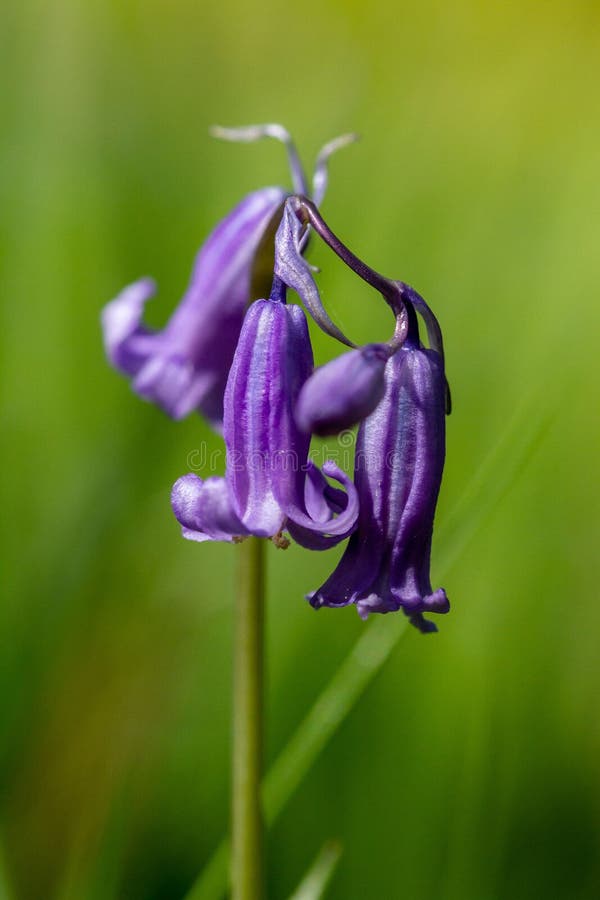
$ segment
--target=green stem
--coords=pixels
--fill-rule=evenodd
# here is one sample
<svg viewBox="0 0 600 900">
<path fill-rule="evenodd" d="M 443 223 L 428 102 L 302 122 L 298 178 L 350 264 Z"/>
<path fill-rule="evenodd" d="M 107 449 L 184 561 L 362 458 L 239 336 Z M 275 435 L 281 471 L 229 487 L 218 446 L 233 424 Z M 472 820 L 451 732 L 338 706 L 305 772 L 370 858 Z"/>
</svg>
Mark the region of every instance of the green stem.
<svg viewBox="0 0 600 900">
<path fill-rule="evenodd" d="M 235 613 L 233 713 L 232 834 L 232 900 L 260 900 L 264 897 L 263 874 L 263 819 L 260 795 L 262 773 L 263 739 L 263 641 L 264 619 L 264 540 L 252 537 L 244 541 L 239 548 L 240 557 L 237 590 L 237 607 Z"/>
</svg>

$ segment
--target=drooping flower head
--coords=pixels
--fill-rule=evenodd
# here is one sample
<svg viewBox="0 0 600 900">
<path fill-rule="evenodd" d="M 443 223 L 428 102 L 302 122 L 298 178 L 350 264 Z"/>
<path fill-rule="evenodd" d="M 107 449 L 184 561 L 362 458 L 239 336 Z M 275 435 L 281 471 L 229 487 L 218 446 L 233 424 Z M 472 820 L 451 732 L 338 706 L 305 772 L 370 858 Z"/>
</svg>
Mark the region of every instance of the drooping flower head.
<svg viewBox="0 0 600 900">
<path fill-rule="evenodd" d="M 338 566 L 322 587 L 308 596 L 313 607 L 355 605 L 363 619 L 373 612 L 403 611 L 420 631 L 436 631 L 436 624 L 424 618 L 424 613 L 447 613 L 449 606 L 444 589 L 432 590 L 429 572 L 433 525 L 445 457 L 445 417 L 449 404 L 441 331 L 436 318 L 424 300 L 409 285 L 384 279 L 351 254 L 327 228 L 315 209 L 304 203 L 312 225 L 356 272 L 383 291 L 398 320 L 394 338 L 385 344 L 356 348 L 317 370 L 305 382 L 295 408 L 296 419 L 305 432 L 334 433 L 362 419 L 357 436 L 354 478 L 359 501 L 359 520 Z M 297 218 L 293 200 L 288 202 L 280 230 L 288 229 L 286 241 L 276 259 L 276 272 L 294 285 L 309 306 L 320 303 L 313 277 L 299 252 Z M 431 349 L 425 349 L 420 341 L 415 307 L 425 320 Z"/>
<path fill-rule="evenodd" d="M 326 185 L 326 161 L 333 151 L 354 137 L 345 135 L 322 148 L 313 179 L 313 202 L 307 195 L 306 179 L 290 136 L 278 125 L 232 130 L 216 129 L 217 137 L 245 141 L 274 136 L 286 144 L 296 194 L 288 196 L 282 188 L 266 188 L 246 197 L 213 232 L 198 255 L 190 287 L 163 332 L 152 332 L 142 324 L 143 307 L 154 287 L 148 278 L 128 287 L 102 314 L 107 352 L 116 367 L 132 377 L 134 389 L 178 419 L 197 408 L 222 429 L 228 457 L 224 476 L 202 479 L 191 473 L 177 480 L 172 492 L 172 506 L 185 538 L 196 541 L 239 541 L 250 535 L 271 538 L 280 547 L 290 543 L 284 532 L 308 549 L 324 550 L 349 537 L 345 552 L 331 577 L 308 597 L 313 607 L 355 605 L 361 616 L 402 610 L 421 632 L 437 630 L 424 614 L 448 612 L 449 605 L 444 589 L 432 590 L 429 569 L 434 517 L 445 455 L 445 415 L 450 409 L 441 330 L 432 310 L 410 286 L 379 275 L 351 252 L 328 227 L 317 209 Z M 381 294 L 394 313 L 396 325 L 391 340 L 358 347 L 334 324 L 326 312 L 304 252 L 311 229 L 324 240 L 347 265 Z M 330 460 L 319 469 L 309 458 L 311 434 L 333 434 L 359 423 L 353 481 Z M 315 372 L 305 314 L 299 305 L 287 302 L 287 288 L 294 289 L 318 326 L 329 336 L 349 346 L 351 350 Z M 265 260 L 259 258 L 264 247 L 275 262 L 270 297 L 254 300 L 253 278 Z M 417 312 L 426 324 L 429 350 L 420 342 Z M 267 247 L 278 223 L 274 249 Z"/>
<path fill-rule="evenodd" d="M 407 341 L 387 362 L 385 372 L 385 394 L 378 406 L 360 425 L 357 438 L 355 461 L 355 486 L 358 493 L 360 509 L 358 525 L 338 566 L 323 586 L 309 596 L 311 605 L 336 607 L 354 603 L 363 618 L 372 612 L 389 612 L 402 609 L 421 631 L 436 630 L 434 624 L 423 617 L 424 612 L 448 612 L 449 606 L 444 589 L 432 590 L 429 569 L 434 515 L 443 469 L 445 449 L 445 379 L 439 354 Z"/>
<path fill-rule="evenodd" d="M 252 299 L 252 276 L 263 262 L 256 257 L 271 229 L 276 226 L 288 191 L 280 187 L 266 187 L 245 197 L 212 232 L 197 255 L 188 289 L 163 331 L 153 331 L 143 324 L 144 305 L 155 292 L 154 282 L 148 278 L 141 279 L 123 290 L 102 312 L 102 323 L 106 352 L 114 367 L 131 378 L 134 390 L 142 397 L 155 403 L 174 419 L 180 419 L 197 409 L 219 429 L 222 421 L 224 389 L 241 329 L 245 310 Z M 236 129 L 213 128 L 213 134 L 224 139 L 248 142 L 265 137 L 273 137 L 283 142 L 287 149 L 294 190 L 305 195 L 309 190 L 302 166 L 289 134 L 278 124 Z M 327 184 L 327 161 L 332 152 L 355 138 L 349 134 L 327 144 L 318 155 L 313 180 L 313 198 L 320 203 Z"/>
</svg>

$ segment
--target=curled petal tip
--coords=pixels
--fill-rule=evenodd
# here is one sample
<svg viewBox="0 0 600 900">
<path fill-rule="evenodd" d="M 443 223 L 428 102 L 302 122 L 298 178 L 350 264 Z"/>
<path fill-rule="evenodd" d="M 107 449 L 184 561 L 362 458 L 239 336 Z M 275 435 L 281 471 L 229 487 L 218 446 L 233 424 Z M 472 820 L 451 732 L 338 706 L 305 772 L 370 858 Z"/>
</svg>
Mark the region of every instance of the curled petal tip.
<svg viewBox="0 0 600 900">
<path fill-rule="evenodd" d="M 437 613 L 444 614 L 449 612 L 450 608 L 450 604 L 444 589 L 440 588 L 431 594 L 423 598 L 423 605 L 426 610 L 430 610 Z"/>
<path fill-rule="evenodd" d="M 198 476 L 192 473 L 188 473 L 177 480 L 173 486 L 171 493 L 171 505 L 176 518 L 184 528 L 193 529 L 197 524 L 197 507 L 201 494 L 203 482 Z"/>
<path fill-rule="evenodd" d="M 208 478 L 204 481 L 194 474 L 190 473 L 176 480 L 171 493 L 171 503 L 174 514 L 182 526 L 184 538 L 200 542 L 208 540 L 235 542 L 241 537 L 248 534 L 233 508 L 231 497 L 224 479 L 215 477 Z"/>
<path fill-rule="evenodd" d="M 105 350 L 110 361 L 120 372 L 131 375 L 136 373 L 143 362 L 144 356 L 140 351 L 139 339 L 149 333 L 142 323 L 143 312 L 146 302 L 156 293 L 156 285 L 153 279 L 144 277 L 125 288 L 110 302 L 102 309 L 101 320 Z"/>
</svg>

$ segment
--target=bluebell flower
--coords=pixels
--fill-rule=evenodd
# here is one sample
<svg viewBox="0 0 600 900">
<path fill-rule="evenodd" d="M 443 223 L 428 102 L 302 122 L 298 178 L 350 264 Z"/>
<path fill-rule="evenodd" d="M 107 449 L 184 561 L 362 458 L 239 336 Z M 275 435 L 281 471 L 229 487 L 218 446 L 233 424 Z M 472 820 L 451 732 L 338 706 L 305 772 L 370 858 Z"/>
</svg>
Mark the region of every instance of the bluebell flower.
<svg viewBox="0 0 600 900">
<path fill-rule="evenodd" d="M 385 613 L 401 609 L 421 631 L 436 631 L 436 624 L 424 618 L 424 613 L 446 613 L 449 605 L 444 589 L 432 590 L 429 571 L 434 515 L 443 470 L 445 451 L 445 377 L 440 355 L 408 340 L 389 358 L 385 368 L 385 395 L 375 409 L 360 425 L 356 442 L 354 479 L 359 501 L 358 524 L 336 569 L 323 585 L 308 597 L 313 607 L 354 605 L 363 619 L 373 612 Z"/>
<path fill-rule="evenodd" d="M 219 429 L 222 421 L 224 389 L 248 303 L 253 300 L 252 291 L 253 274 L 260 261 L 257 254 L 282 209 L 282 205 L 289 192 L 280 187 L 266 187 L 245 197 L 212 232 L 197 255 L 188 289 L 164 329 L 155 332 L 143 324 L 144 305 L 156 290 L 150 278 L 141 279 L 123 290 L 102 312 L 102 323 L 106 352 L 114 367 L 131 378 L 133 389 L 142 397 L 155 403 L 174 419 L 180 419 L 197 409 Z M 213 135 L 229 140 L 250 141 L 272 136 L 285 144 L 288 154 L 294 190 L 305 195 L 310 191 L 295 148 L 288 133 L 278 124 L 236 129 L 213 128 Z M 327 144 L 317 158 L 312 192 L 317 204 L 322 199 L 327 183 L 327 161 L 332 152 L 355 138 L 349 134 Z"/>
<path fill-rule="evenodd" d="M 296 421 L 306 433 L 333 434 L 361 420 L 356 443 L 354 481 L 359 501 L 359 522 L 335 571 L 308 599 L 315 608 L 355 605 L 363 619 L 373 612 L 403 611 L 421 631 L 436 631 L 436 626 L 423 614 L 448 612 L 449 604 L 444 589 L 432 590 L 429 570 L 434 518 L 445 458 L 445 416 L 449 408 L 449 393 L 445 376 L 442 333 L 437 319 L 422 297 L 406 284 L 384 278 L 358 259 L 331 231 L 314 205 L 298 197 L 287 201 L 278 235 L 275 270 L 279 278 L 296 290 L 323 330 L 345 343 L 352 344 L 321 312 L 322 305 L 313 274 L 301 253 L 302 232 L 308 222 L 348 266 L 381 292 L 396 316 L 396 332 L 389 342 L 354 349 L 314 372 L 304 384 L 295 407 Z M 426 350 L 420 340 L 416 309 L 425 321 L 430 347 Z"/>
<path fill-rule="evenodd" d="M 313 359 L 305 314 L 298 305 L 285 303 L 285 293 L 276 286 L 269 299 L 253 302 L 246 315 L 225 390 L 223 431 L 227 454 L 226 477 L 203 479 L 190 473 L 176 482 L 172 494 L 172 507 L 186 538 L 199 541 L 216 540 L 236 541 L 248 535 L 274 538 L 277 543 L 283 544 L 282 531 L 287 530 L 297 542 L 312 549 L 324 549 L 346 538 L 355 526 L 358 512 L 357 495 L 350 478 L 332 462 L 326 462 L 321 470 L 308 459 L 310 437 L 296 425 L 294 409 L 300 390 L 313 369 Z M 345 490 L 333 487 L 325 476 L 335 479 Z"/>
</svg>

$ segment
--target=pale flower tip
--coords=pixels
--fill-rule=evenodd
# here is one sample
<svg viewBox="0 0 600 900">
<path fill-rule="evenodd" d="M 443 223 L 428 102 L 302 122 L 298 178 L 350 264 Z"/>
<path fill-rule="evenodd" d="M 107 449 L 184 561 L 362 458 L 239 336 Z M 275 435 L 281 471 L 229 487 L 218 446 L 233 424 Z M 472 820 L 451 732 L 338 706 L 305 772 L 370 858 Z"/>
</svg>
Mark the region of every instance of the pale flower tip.
<svg viewBox="0 0 600 900">
<path fill-rule="evenodd" d="M 361 140 L 361 135 L 356 132 L 348 132 L 337 137 L 324 146 L 326 148 L 330 148 L 330 152 L 334 152 L 345 147 Z"/>
<path fill-rule="evenodd" d="M 277 123 L 267 123 L 244 126 L 234 127 L 228 127 L 215 124 L 209 127 L 208 131 L 210 136 L 219 139 L 236 142 L 248 143 L 260 140 L 266 137 L 273 138 L 280 141 L 285 144 L 291 143 L 291 138 L 289 132 L 281 125 Z"/>
<path fill-rule="evenodd" d="M 229 127 L 216 124 L 209 127 L 208 132 L 211 137 L 221 140 L 236 142 L 247 142 L 256 139 L 256 126 L 242 127 Z"/>
<path fill-rule="evenodd" d="M 193 527 L 197 504 L 200 497 L 203 482 L 198 476 L 192 473 L 188 473 L 177 480 L 173 486 L 171 492 L 171 505 L 175 516 L 182 526 L 186 528 Z"/>
</svg>

